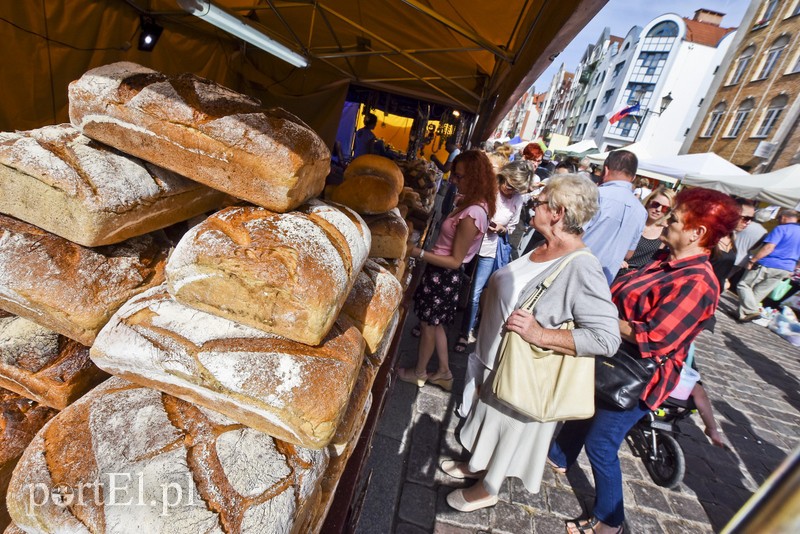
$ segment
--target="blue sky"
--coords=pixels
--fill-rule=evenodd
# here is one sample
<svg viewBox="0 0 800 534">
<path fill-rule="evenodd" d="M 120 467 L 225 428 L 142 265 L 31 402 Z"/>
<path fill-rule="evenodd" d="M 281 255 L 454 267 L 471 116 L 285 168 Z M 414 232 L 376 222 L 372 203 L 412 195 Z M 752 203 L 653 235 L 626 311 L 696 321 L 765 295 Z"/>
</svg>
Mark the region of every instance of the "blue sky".
<svg viewBox="0 0 800 534">
<path fill-rule="evenodd" d="M 562 63 L 568 71 L 573 72 L 587 46 L 595 43 L 604 27 L 608 26 L 611 30 L 611 34 L 624 38 L 632 26 L 638 25 L 643 27 L 651 20 L 665 13 L 674 13 L 687 18 L 692 18 L 696 10 L 703 8 L 727 14 L 722 21 L 722 27 L 738 27 L 750 3 L 749 0 L 672 0 L 668 1 L 650 0 L 609 0 L 605 7 L 594 17 L 544 72 L 534 84 L 536 92 L 543 92 L 548 90 L 552 78 Z"/>
</svg>

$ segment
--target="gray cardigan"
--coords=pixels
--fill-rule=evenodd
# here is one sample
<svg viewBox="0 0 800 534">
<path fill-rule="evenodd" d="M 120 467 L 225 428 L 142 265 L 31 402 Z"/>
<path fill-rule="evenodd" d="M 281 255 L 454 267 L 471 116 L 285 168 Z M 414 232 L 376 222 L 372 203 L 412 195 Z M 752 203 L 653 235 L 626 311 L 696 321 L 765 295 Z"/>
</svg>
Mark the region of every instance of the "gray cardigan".
<svg viewBox="0 0 800 534">
<path fill-rule="evenodd" d="M 541 296 L 534 309 L 534 316 L 544 328 L 557 328 L 566 321 L 573 320 L 576 328 L 572 331 L 577 354 L 609 357 L 615 354 L 621 341 L 619 329 L 618 314 L 616 307 L 611 301 L 611 292 L 599 261 L 594 255 L 581 254 L 574 258 L 557 277 L 547 291 Z M 531 296 L 538 285 L 558 267 L 560 261 L 550 266 L 531 281 L 521 292 L 515 307 L 520 308 Z"/>
</svg>

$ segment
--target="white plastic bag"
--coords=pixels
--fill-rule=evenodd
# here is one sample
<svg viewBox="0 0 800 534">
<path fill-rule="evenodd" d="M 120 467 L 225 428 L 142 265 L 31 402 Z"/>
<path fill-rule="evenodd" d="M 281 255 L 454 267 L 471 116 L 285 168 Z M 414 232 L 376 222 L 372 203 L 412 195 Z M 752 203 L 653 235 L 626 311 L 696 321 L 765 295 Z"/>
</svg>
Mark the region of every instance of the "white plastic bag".
<svg viewBox="0 0 800 534">
<path fill-rule="evenodd" d="M 800 346 L 800 323 L 792 309 L 787 306 L 783 306 L 780 313 L 774 314 L 768 325 L 769 329 L 781 336 L 795 346 Z"/>
</svg>

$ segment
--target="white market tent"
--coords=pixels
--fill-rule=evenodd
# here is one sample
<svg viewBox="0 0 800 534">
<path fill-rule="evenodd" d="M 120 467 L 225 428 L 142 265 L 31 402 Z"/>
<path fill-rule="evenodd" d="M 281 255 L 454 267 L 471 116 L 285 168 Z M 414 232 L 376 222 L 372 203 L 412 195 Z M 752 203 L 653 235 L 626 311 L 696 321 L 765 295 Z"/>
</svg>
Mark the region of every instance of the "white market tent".
<svg viewBox="0 0 800 534">
<path fill-rule="evenodd" d="M 642 169 L 667 175 L 681 180 L 688 174 L 726 176 L 750 176 L 747 172 L 723 158 L 713 153 L 701 153 L 640 159 L 639 166 Z"/>
<path fill-rule="evenodd" d="M 632 152 L 636 155 L 640 163 L 636 174 L 649 178 L 669 183 L 676 183 L 677 179 L 671 175 L 643 168 L 642 162 L 653 158 L 652 154 L 645 147 L 642 143 L 634 143 L 621 148 L 623 149 Z M 593 163 L 602 164 L 611 151 L 598 154 L 591 154 L 586 157 Z"/>
<path fill-rule="evenodd" d="M 692 173 L 685 176 L 682 180 L 684 184 L 708 188 L 743 197 L 762 201 L 774 205 L 796 209 L 800 204 L 800 163 L 765 174 L 743 176 L 739 175 L 705 175 Z"/>
<path fill-rule="evenodd" d="M 593 149 L 597 149 L 598 148 L 594 140 L 588 139 L 590 140 L 583 140 L 568 146 L 564 148 L 558 150 L 564 152 L 583 153 Z"/>
</svg>

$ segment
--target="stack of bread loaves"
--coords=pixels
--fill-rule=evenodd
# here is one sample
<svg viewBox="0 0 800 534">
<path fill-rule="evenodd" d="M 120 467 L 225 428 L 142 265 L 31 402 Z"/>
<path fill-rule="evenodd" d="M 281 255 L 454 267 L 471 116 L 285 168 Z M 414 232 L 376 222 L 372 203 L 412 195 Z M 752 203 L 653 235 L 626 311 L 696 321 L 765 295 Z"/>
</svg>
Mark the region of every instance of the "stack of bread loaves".
<svg viewBox="0 0 800 534">
<path fill-rule="evenodd" d="M 132 63 L 117 63 L 91 70 L 69 87 L 71 124 L 0 136 L 0 211 L 16 218 L 0 215 L 0 308 L 19 315 L 0 318 L 0 384 L 63 411 L 39 432 L 16 467 L 6 501 L 15 524 L 26 532 L 88 531 L 261 531 L 314 532 L 320 528 L 337 482 L 369 411 L 371 386 L 397 327 L 402 288 L 390 272 L 367 260 L 372 245 L 371 231 L 356 210 L 314 199 L 322 190 L 331 155 L 319 137 L 297 118 L 279 109 L 264 109 L 259 102 L 191 74 L 171 77 Z M 231 206 L 201 220 L 184 234 L 167 259 L 170 242 L 159 229 L 230 203 L 228 195 L 257 204 Z M 403 181 L 399 173 L 389 183 L 392 198 L 374 213 L 385 213 L 396 205 Z M 97 367 L 116 376 L 95 387 L 106 376 L 87 359 L 87 348 Z"/>
</svg>

